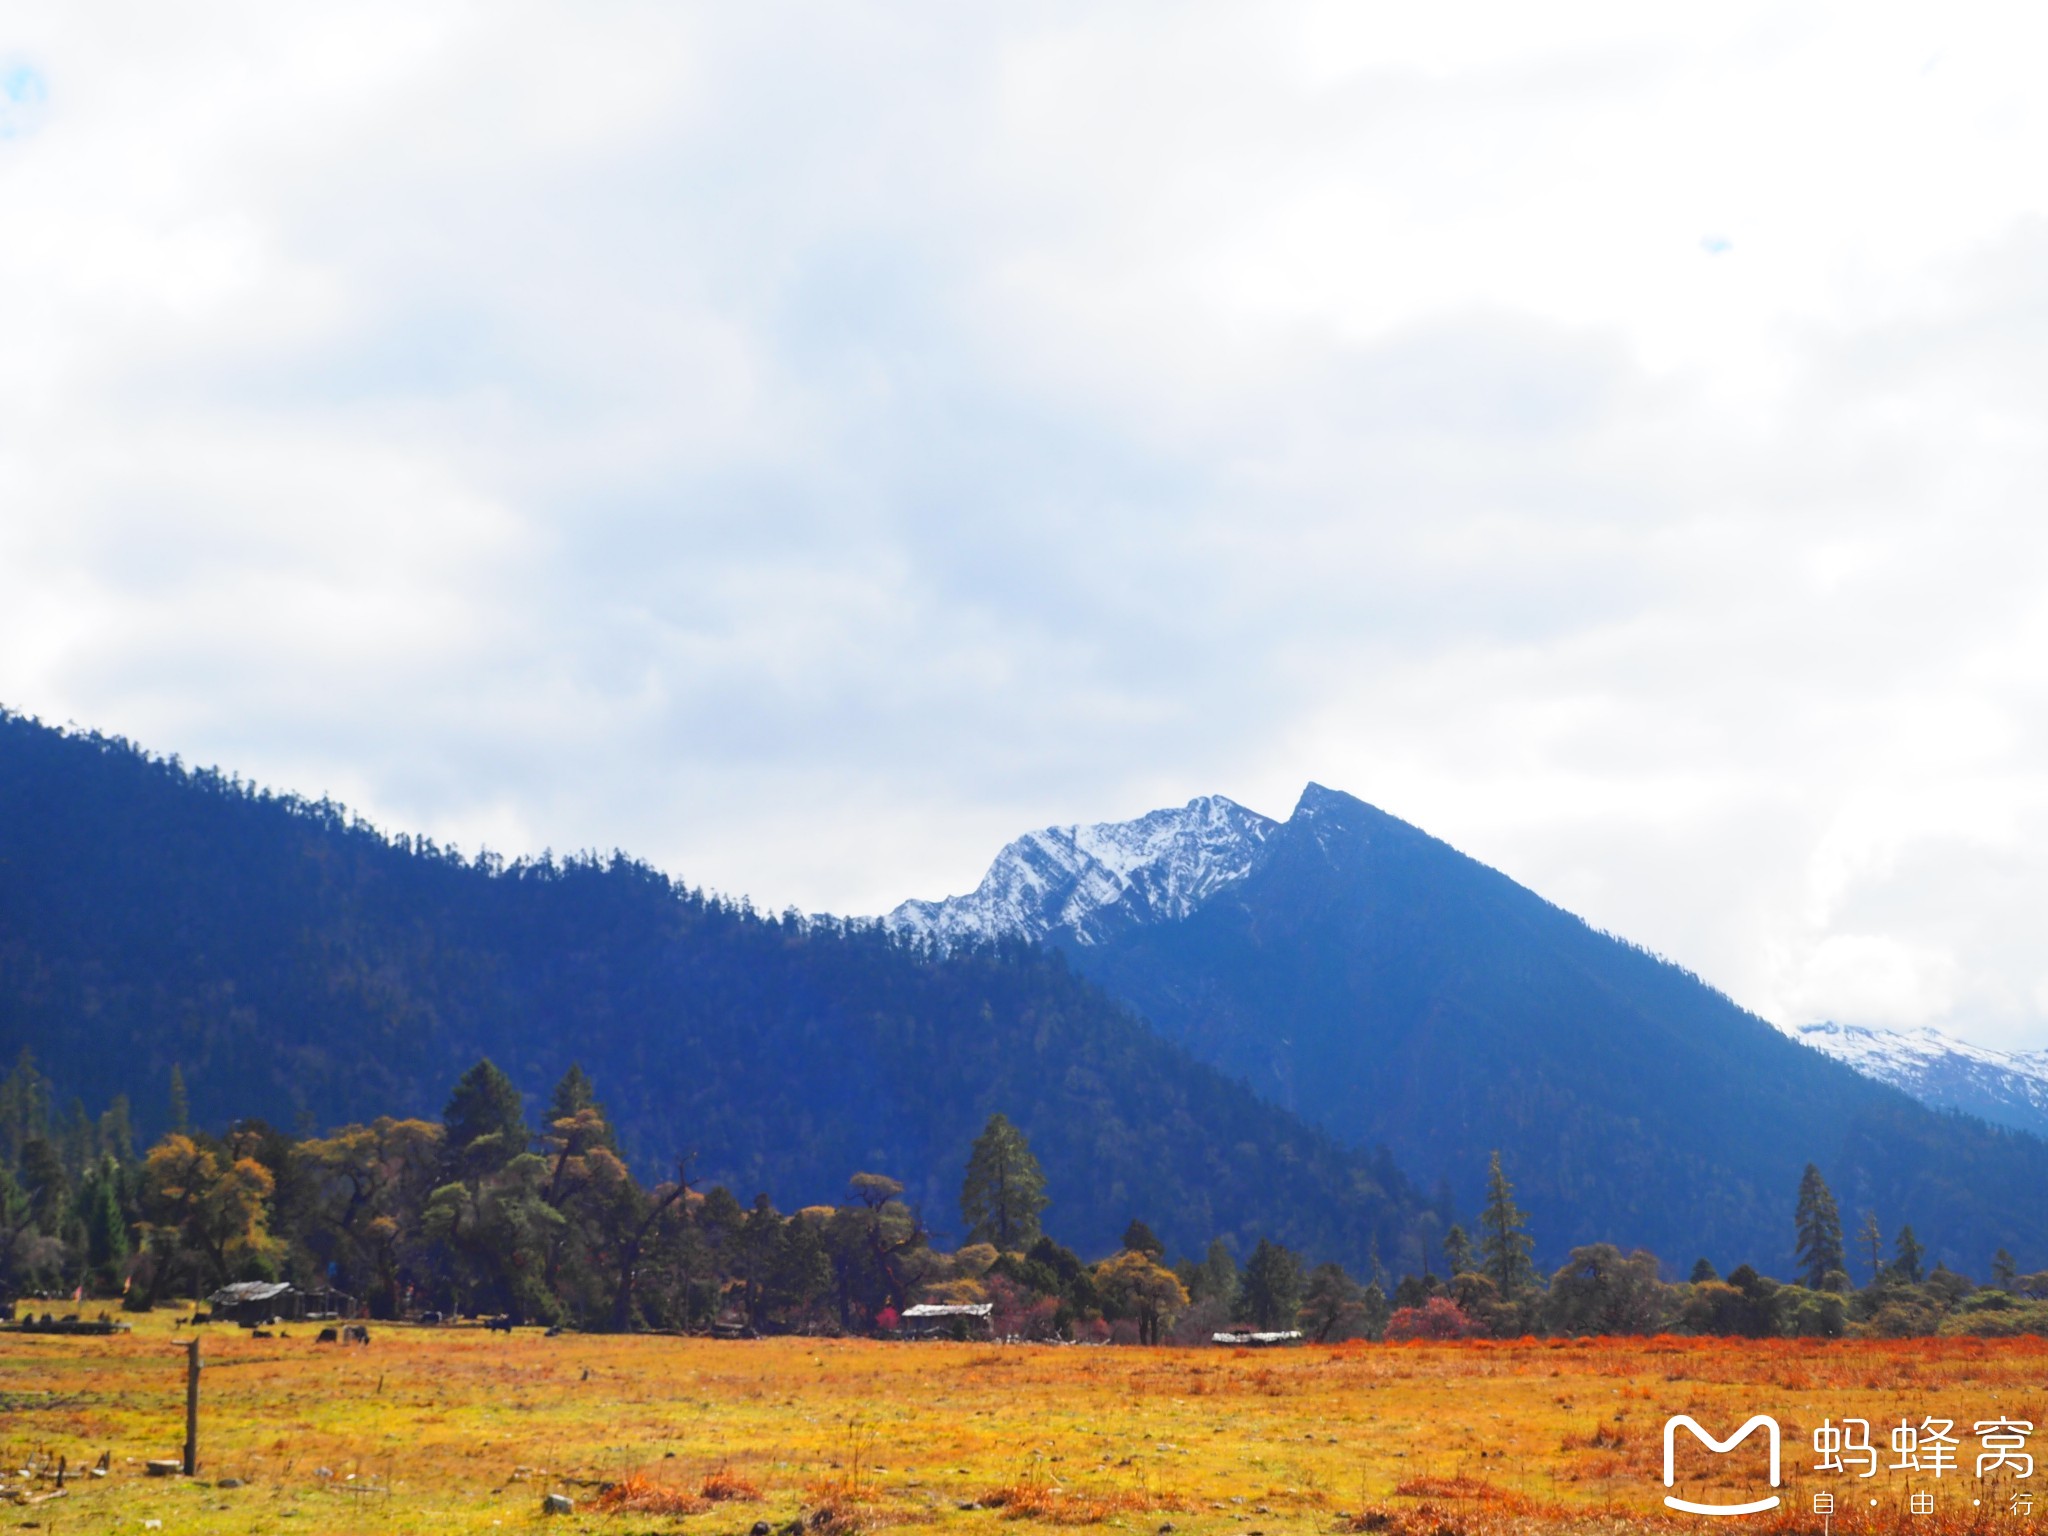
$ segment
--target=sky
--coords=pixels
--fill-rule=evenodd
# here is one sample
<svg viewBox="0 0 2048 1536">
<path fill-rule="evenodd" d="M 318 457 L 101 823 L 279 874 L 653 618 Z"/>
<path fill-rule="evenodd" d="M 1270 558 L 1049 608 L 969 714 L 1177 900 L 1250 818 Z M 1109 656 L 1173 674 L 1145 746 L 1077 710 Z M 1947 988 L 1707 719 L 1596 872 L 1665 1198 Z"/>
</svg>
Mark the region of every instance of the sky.
<svg viewBox="0 0 2048 1536">
<path fill-rule="evenodd" d="M 1600 925 L 1673 957 L 1773 1020 L 1940 1026 L 1993 1046 L 2048 1048 L 2048 113 L 2036 86 L 2048 14 L 2024 5 L 1093 5 L 181 4 L 15 0 L 0 16 L 0 704 L 352 806 L 385 826 L 508 854 L 616 848 L 763 907 L 860 913 L 968 889 L 1009 837 L 1220 793 L 1284 817 L 1308 780 L 1347 790 L 1433 832 Z"/>
</svg>

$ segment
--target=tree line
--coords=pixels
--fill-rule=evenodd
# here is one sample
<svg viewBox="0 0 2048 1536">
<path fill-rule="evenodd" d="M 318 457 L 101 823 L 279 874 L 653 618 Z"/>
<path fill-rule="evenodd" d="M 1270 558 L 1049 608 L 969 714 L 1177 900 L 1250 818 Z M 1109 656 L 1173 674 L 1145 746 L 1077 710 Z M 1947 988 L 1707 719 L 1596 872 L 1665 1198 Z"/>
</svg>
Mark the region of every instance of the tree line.
<svg viewBox="0 0 2048 1536">
<path fill-rule="evenodd" d="M 629 1171 L 594 1083 L 575 1065 L 555 1084 L 534 1131 L 517 1086 L 487 1059 L 461 1075 L 439 1120 L 388 1118 L 298 1137 L 251 1119 L 214 1134 L 193 1127 L 174 1071 L 166 1135 L 140 1152 L 125 1101 L 92 1118 L 78 1104 L 54 1114 L 45 1082 L 26 1053 L 0 1085 L 0 1295 L 115 1300 L 135 1310 L 202 1296 L 231 1281 L 263 1279 L 340 1292 L 369 1316 L 489 1315 L 589 1329 L 891 1333 L 916 1303 L 984 1304 L 996 1336 L 1093 1342 L 1207 1342 L 1219 1334 L 1296 1332 L 1315 1341 L 1663 1333 L 1768 1337 L 2048 1332 L 2048 1274 L 2021 1275 L 2002 1249 L 1985 1285 L 1925 1259 L 1910 1225 L 1886 1242 L 1872 1213 L 1850 1241 L 1820 1170 L 1808 1165 L 1793 1204 L 1800 1273 L 1784 1282 L 1739 1264 L 1724 1277 L 1703 1257 L 1683 1283 L 1665 1282 L 1655 1255 L 1598 1244 L 1578 1248 L 1547 1278 L 1536 1270 L 1530 1226 L 1496 1154 L 1473 1233 L 1454 1223 L 1419 1271 L 1391 1277 L 1374 1254 L 1359 1276 L 1261 1237 L 1241 1259 L 1220 1237 L 1200 1256 L 1171 1257 L 1146 1220 L 1134 1214 L 1116 1251 L 1091 1262 L 1046 1234 L 1047 1180 L 1022 1131 L 997 1113 L 974 1142 L 958 1199 L 966 1240 L 944 1252 L 897 1176 L 855 1170 L 840 1201 L 781 1212 L 764 1192 L 747 1204 L 722 1184 L 699 1188 L 686 1157 L 666 1179 L 644 1184 Z"/>
</svg>

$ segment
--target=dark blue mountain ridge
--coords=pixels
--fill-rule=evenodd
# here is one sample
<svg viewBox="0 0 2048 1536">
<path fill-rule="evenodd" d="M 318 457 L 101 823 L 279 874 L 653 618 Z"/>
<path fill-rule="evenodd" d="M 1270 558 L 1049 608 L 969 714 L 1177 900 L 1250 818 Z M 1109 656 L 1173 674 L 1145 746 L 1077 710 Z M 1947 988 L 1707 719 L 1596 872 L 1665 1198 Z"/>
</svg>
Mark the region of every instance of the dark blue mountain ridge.
<svg viewBox="0 0 2048 1536">
<path fill-rule="evenodd" d="M 1244 848 L 1194 856 L 1170 827 L 1153 826 L 1146 845 L 1177 866 L 1170 883 L 1205 893 L 1173 914 L 1107 896 L 1076 904 L 1076 893 L 1129 876 L 1115 828 L 1055 829 L 1022 842 L 1072 847 L 1082 873 L 1040 884 L 1008 904 L 921 904 L 891 918 L 931 932 L 950 918 L 1030 929 L 1171 1039 L 1352 1146 L 1383 1145 L 1419 1180 L 1449 1179 L 1458 1210 L 1477 1209 L 1490 1151 L 1500 1149 L 1547 1260 L 1592 1240 L 1648 1246 L 1679 1271 L 1698 1255 L 1792 1272 L 1792 1201 L 1806 1161 L 1820 1165 L 1851 1227 L 1874 1209 L 1888 1236 L 1906 1221 L 1945 1263 L 1981 1275 L 1999 1245 L 2035 1263 L 2048 1259 L 2048 1142 L 1927 1107 L 1799 1044 L 1684 969 L 1601 931 L 1423 831 L 1349 795 L 1311 783 L 1285 823 L 1255 817 Z M 1195 865 L 1237 859 L 1231 878 L 1205 880 Z M 1186 813 L 1216 825 L 1216 803 L 1198 800 Z"/>
<path fill-rule="evenodd" d="M 1414 1266 L 1439 1221 L 1386 1157 L 1348 1149 L 1157 1035 L 1048 951 L 1012 941 L 935 957 L 871 924 L 774 918 L 687 889 L 624 856 L 505 863 L 379 832 L 330 803 L 275 796 L 98 735 L 58 730 L 0 710 L 0 1073 L 27 1047 L 58 1090 L 96 1112 L 122 1093 L 146 1135 L 164 1131 L 171 1070 L 181 1067 L 195 1124 L 215 1130 L 250 1116 L 308 1132 L 383 1115 L 437 1117 L 458 1073 L 486 1054 L 536 1102 L 575 1060 L 592 1075 L 636 1171 L 658 1177 L 686 1152 L 701 1183 L 725 1182 L 745 1201 L 764 1191 L 785 1209 L 840 1198 L 855 1170 L 899 1177 L 938 1235 L 957 1234 L 957 1196 L 968 1147 L 992 1111 L 1023 1126 L 1050 1180 L 1049 1231 L 1093 1255 L 1112 1250 L 1127 1221 L 1140 1215 L 1181 1252 L 1221 1235 L 1243 1252 L 1262 1234 L 1362 1269 L 1373 1251 Z"/>
</svg>

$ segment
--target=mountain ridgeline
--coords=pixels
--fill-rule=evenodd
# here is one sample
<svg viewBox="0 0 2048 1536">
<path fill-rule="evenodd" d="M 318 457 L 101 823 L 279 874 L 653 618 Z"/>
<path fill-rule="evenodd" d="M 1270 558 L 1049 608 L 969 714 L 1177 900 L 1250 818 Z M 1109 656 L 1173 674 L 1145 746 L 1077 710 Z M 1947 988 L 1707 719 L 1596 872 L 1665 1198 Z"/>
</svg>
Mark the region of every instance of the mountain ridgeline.
<svg viewBox="0 0 2048 1536">
<path fill-rule="evenodd" d="M 1998 1247 L 2048 1263 L 2048 1142 L 1959 1115 L 1939 1113 L 1796 1042 L 1682 969 L 1599 931 L 1455 849 L 1352 797 L 1311 784 L 1290 819 L 1279 824 L 1212 797 L 1131 823 L 1038 832 L 1007 847 L 977 893 L 945 902 L 905 904 L 888 921 L 939 945 L 1009 933 L 1047 941 L 1172 1040 L 1353 1146 L 1384 1145 L 1417 1180 L 1449 1179 L 1458 1211 L 1477 1208 L 1491 1149 L 1503 1152 L 1546 1262 L 1590 1241 L 1643 1245 L 1677 1265 L 1697 1254 L 1789 1273 L 1793 1260 L 1786 1199 L 1808 1160 L 1821 1165 L 1847 1213 L 1875 1211 L 1887 1229 L 1911 1222 L 1935 1259 L 1980 1273 Z M 1161 903 L 1157 892 L 1200 894 Z"/>
<path fill-rule="evenodd" d="M 387 1115 L 437 1116 L 455 1078 L 481 1055 L 495 1060 L 532 1096 L 577 1060 L 598 1083 L 630 1163 L 653 1178 L 690 1153 L 692 1178 L 793 1207 L 838 1198 L 857 1169 L 897 1175 L 939 1236 L 949 1234 L 969 1144 L 993 1111 L 1024 1128 L 1049 1180 L 1048 1228 L 1076 1247 L 1108 1252 L 1134 1215 L 1191 1253 L 1219 1234 L 1244 1253 L 1263 1235 L 1364 1270 L 1374 1252 L 1413 1268 L 1440 1221 L 1384 1156 L 1346 1148 L 1160 1037 L 1047 951 L 1016 941 L 957 948 L 941 959 L 871 923 L 797 922 L 702 896 L 624 857 L 500 864 L 381 834 L 330 805 L 272 796 L 101 736 L 62 732 L 0 712 L 0 1064 L 29 1048 L 60 1094 L 98 1108 L 126 1094 L 145 1134 L 162 1132 L 172 1067 L 180 1067 L 194 1123 L 215 1127 L 253 1115 L 302 1131 Z"/>
</svg>

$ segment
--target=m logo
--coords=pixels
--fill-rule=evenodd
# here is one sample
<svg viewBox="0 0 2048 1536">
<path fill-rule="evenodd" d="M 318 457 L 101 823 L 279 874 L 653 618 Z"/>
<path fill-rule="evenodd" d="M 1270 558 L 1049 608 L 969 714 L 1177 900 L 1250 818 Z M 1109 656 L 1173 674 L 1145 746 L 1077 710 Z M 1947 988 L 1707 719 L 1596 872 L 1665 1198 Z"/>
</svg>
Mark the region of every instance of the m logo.
<svg viewBox="0 0 2048 1536">
<path fill-rule="evenodd" d="M 1769 1485 L 1774 1488 L 1781 1485 L 1780 1427 L 1773 1417 L 1757 1413 L 1725 1440 L 1718 1440 L 1706 1432 L 1699 1423 L 1688 1415 L 1679 1415 L 1666 1420 L 1663 1436 L 1663 1480 L 1667 1489 L 1675 1484 L 1674 1446 L 1676 1430 L 1682 1426 L 1713 1452 L 1726 1454 L 1760 1427 L 1766 1430 L 1769 1450 Z M 1779 1506 L 1780 1498 L 1775 1494 L 1762 1499 L 1740 1504 L 1724 1505 L 1698 1503 L 1667 1495 L 1663 1501 L 1668 1507 L 1688 1513 L 1722 1516 L 1758 1513 Z"/>
</svg>

